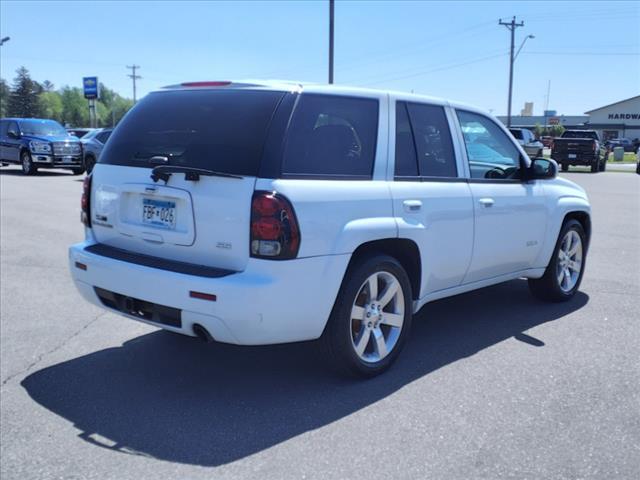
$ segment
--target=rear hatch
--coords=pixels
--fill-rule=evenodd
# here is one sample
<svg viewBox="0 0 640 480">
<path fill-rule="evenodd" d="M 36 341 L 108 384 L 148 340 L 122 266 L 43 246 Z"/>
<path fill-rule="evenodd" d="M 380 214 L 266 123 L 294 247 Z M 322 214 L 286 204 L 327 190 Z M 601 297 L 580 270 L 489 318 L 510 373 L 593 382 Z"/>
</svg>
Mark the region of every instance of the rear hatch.
<svg viewBox="0 0 640 480">
<path fill-rule="evenodd" d="M 155 92 L 147 95 L 122 121 L 111 136 L 93 172 L 91 207 L 92 227 L 96 240 L 100 243 L 132 252 L 178 261 L 239 271 L 245 268 L 249 255 L 249 240 L 251 199 L 272 117 L 284 93 L 276 91 L 238 88 L 193 88 Z M 152 178 L 154 166 L 164 174 Z M 194 174 L 188 169 L 202 169 L 201 174 Z"/>
</svg>

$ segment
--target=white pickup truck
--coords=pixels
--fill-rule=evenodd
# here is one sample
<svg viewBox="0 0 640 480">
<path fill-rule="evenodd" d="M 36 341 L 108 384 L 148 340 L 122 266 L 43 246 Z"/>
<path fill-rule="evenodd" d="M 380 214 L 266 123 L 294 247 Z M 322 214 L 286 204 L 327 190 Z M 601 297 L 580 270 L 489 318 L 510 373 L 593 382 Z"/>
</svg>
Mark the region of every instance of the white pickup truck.
<svg viewBox="0 0 640 480">
<path fill-rule="evenodd" d="M 491 116 L 475 107 L 417 95 L 348 88 L 277 83 L 191 82 L 148 94 L 118 125 L 84 187 L 81 210 L 87 239 L 69 248 L 70 269 L 77 288 L 88 301 L 122 315 L 178 333 L 232 344 L 255 345 L 321 339 L 332 363 L 353 374 L 370 377 L 385 370 L 398 355 L 408 335 L 413 315 L 427 302 L 514 279 L 526 277 L 535 296 L 557 302 L 571 298 L 580 285 L 591 231 L 590 206 L 583 188 L 557 176 L 557 163 L 540 158 L 532 162 L 507 130 Z"/>
</svg>

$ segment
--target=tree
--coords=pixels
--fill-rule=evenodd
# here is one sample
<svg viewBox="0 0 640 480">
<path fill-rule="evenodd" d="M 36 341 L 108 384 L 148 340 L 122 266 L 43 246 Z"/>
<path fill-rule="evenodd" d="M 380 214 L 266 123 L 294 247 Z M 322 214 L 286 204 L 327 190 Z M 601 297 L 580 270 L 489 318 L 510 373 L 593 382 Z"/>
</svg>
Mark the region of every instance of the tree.
<svg viewBox="0 0 640 480">
<path fill-rule="evenodd" d="M 0 117 L 8 116 L 8 101 L 10 94 L 10 89 L 6 81 L 0 78 Z"/>
<path fill-rule="evenodd" d="M 48 80 L 46 80 L 42 83 L 42 87 L 44 91 L 45 92 L 53 92 L 54 90 L 54 84 Z"/>
<path fill-rule="evenodd" d="M 53 119 L 59 122 L 63 122 L 63 105 L 61 96 L 58 92 L 52 91 L 45 91 L 39 95 L 40 109 L 41 115 L 46 118 Z"/>
<path fill-rule="evenodd" d="M 80 88 L 67 86 L 61 90 L 62 114 L 62 123 L 77 127 L 89 126 L 89 113 L 87 100 L 84 98 L 82 90 Z"/>
<path fill-rule="evenodd" d="M 559 125 L 554 125 L 550 126 L 551 136 L 556 137 L 560 137 L 565 130 L 565 126 L 558 124 Z"/>
<path fill-rule="evenodd" d="M 28 71 L 25 67 L 21 67 L 16 70 L 17 75 L 14 80 L 7 106 L 7 113 L 9 116 L 22 117 L 38 117 L 40 112 L 40 104 L 38 98 L 38 94 L 42 91 L 42 87 L 36 82 L 31 79 Z"/>
<path fill-rule="evenodd" d="M 534 130 L 534 131 L 536 138 L 540 138 L 544 133 L 543 128 L 538 121 L 535 125 Z"/>
</svg>

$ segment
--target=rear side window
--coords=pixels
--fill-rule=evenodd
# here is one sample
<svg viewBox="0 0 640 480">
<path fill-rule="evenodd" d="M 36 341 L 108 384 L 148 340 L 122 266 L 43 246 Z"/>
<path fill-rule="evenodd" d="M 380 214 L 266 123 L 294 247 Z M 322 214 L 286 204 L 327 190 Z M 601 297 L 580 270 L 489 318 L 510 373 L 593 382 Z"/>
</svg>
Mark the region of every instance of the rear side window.
<svg viewBox="0 0 640 480">
<path fill-rule="evenodd" d="M 152 93 L 148 95 L 133 109 L 128 113 L 111 135 L 98 163 L 151 168 L 155 166 L 148 161 L 155 156 L 167 157 L 169 165 L 188 166 L 241 175 L 257 176 L 263 149 L 271 118 L 282 96 L 282 92 L 222 89 L 218 90 L 182 90 Z"/>
<path fill-rule="evenodd" d="M 372 174 L 377 136 L 378 114 L 378 100 L 372 99 L 312 94 L 302 94 L 295 109 L 287 135 L 282 168 L 283 176 L 308 176 L 320 178 L 370 179 Z"/>
<path fill-rule="evenodd" d="M 447 119 L 443 107 L 432 105 L 414 103 L 398 102 L 396 109 L 396 168 L 395 175 L 399 177 L 413 176 L 416 168 L 414 164 L 417 154 L 417 167 L 420 177 L 457 177 L 457 169 L 452 140 Z"/>
</svg>

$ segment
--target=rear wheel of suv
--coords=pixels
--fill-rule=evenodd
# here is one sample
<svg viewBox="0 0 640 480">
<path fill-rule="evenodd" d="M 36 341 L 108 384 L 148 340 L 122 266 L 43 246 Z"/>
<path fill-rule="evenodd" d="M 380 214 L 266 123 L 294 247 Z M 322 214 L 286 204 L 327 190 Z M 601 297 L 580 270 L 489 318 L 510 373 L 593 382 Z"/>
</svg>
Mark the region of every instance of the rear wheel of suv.
<svg viewBox="0 0 640 480">
<path fill-rule="evenodd" d="M 599 171 L 600 167 L 599 168 L 600 162 L 597 160 L 595 160 L 594 163 L 591 164 L 591 173 L 596 173 Z"/>
<path fill-rule="evenodd" d="M 25 175 L 32 175 L 37 172 L 37 168 L 33 163 L 31 155 L 28 151 L 24 151 L 21 155 L 21 159 L 22 173 Z"/>
<path fill-rule="evenodd" d="M 84 173 L 85 171 L 85 169 L 81 167 L 82 168 L 77 168 L 71 169 L 73 175 L 80 175 Z"/>
<path fill-rule="evenodd" d="M 543 300 L 558 302 L 570 300 L 579 288 L 582 279 L 587 251 L 586 237 L 582 224 L 573 218 L 564 223 L 559 235 L 551 260 L 545 271 L 544 275 L 539 279 L 529 279 L 528 282 L 530 290 L 534 296 Z"/>
<path fill-rule="evenodd" d="M 561 166 L 561 170 L 564 172 L 567 172 L 569 168 L 568 164 L 564 164 L 564 162 Z"/>
<path fill-rule="evenodd" d="M 95 156 L 91 155 L 87 155 L 84 162 L 85 164 L 86 171 L 89 175 L 91 173 L 96 162 Z"/>
<path fill-rule="evenodd" d="M 347 272 L 321 340 L 324 345 L 328 360 L 339 370 L 347 374 L 364 377 L 370 377 L 380 374 L 390 366 L 400 353 L 410 329 L 412 318 L 412 299 L 410 282 L 407 274 L 399 262 L 391 256 L 377 255 L 354 264 Z"/>
</svg>

